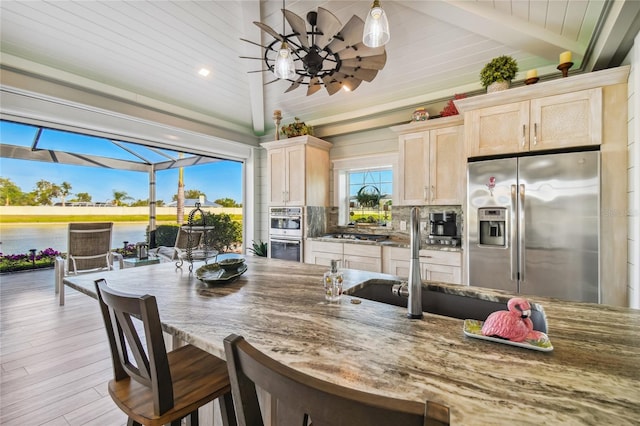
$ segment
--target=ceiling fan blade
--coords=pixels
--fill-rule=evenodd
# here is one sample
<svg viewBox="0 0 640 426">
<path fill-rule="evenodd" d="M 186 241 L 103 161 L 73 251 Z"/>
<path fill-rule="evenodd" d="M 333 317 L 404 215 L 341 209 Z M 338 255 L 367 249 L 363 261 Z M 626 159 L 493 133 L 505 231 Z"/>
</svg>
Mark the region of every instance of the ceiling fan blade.
<svg viewBox="0 0 640 426">
<path fill-rule="evenodd" d="M 239 39 L 242 41 L 247 42 L 263 48 L 266 49 L 271 49 L 267 46 L 265 46 L 259 43 L 253 42 L 253 41 L 242 38 Z M 273 50 L 272 48 L 271 50 Z"/>
<path fill-rule="evenodd" d="M 321 89 L 323 84 L 319 81 L 318 77 L 314 77 L 310 80 L 307 92 L 307 96 L 309 96 L 315 93 Z"/>
<path fill-rule="evenodd" d="M 267 25 L 257 21 L 252 22 L 261 29 L 266 32 L 272 36 L 276 39 L 282 42 L 284 41 L 283 37 L 274 30 L 274 29 Z"/>
<path fill-rule="evenodd" d="M 323 77 L 322 78 L 322 79 L 325 85 L 325 87 L 330 96 L 336 93 L 342 88 L 342 84 L 338 81 L 332 76 L 331 75 L 327 75 Z"/>
<path fill-rule="evenodd" d="M 361 84 L 362 80 L 354 77 L 348 77 L 342 81 L 343 86 L 349 91 L 354 91 Z"/>
<path fill-rule="evenodd" d="M 385 53 L 385 47 L 383 46 L 372 48 L 366 46 L 362 43 L 357 43 L 359 44 L 352 45 L 343 50 L 339 52 L 339 56 L 341 60 L 350 59 L 355 58 L 359 56 L 364 58 L 365 57 L 375 56 L 380 55 Z"/>
<path fill-rule="evenodd" d="M 273 80 L 266 83 L 264 83 L 264 86 L 271 84 L 280 80 L 281 79 L 277 78 Z"/>
<path fill-rule="evenodd" d="M 328 47 L 332 52 L 336 53 L 340 52 L 350 46 L 352 46 L 362 42 L 362 36 L 364 29 L 364 21 L 354 14 L 349 21 L 345 25 L 338 34 L 339 38 L 335 37 Z"/>
<path fill-rule="evenodd" d="M 301 83 L 305 76 L 300 76 L 296 81 L 291 84 L 291 86 L 283 93 L 287 93 L 299 87 Z"/>
<path fill-rule="evenodd" d="M 315 45 L 322 49 L 328 45 L 342 26 L 341 22 L 339 21 L 337 17 L 327 10 L 321 7 L 318 7 L 317 16 L 317 23 L 316 28 L 323 34 L 316 36 Z"/>
<path fill-rule="evenodd" d="M 348 75 L 364 81 L 371 82 L 376 76 L 378 71 L 377 70 L 347 67 L 344 66 L 340 68 L 341 72 Z"/>
<path fill-rule="evenodd" d="M 286 9 L 282 9 L 286 19 L 290 26 L 297 35 L 297 37 L 303 47 L 308 49 L 309 45 L 307 33 L 305 20 L 296 14 Z"/>
<path fill-rule="evenodd" d="M 383 69 L 386 63 L 386 51 L 384 54 L 372 56 L 364 57 L 358 56 L 355 58 L 350 59 L 346 59 L 342 61 L 342 65 L 349 67 L 358 67 L 368 69 L 380 70 Z"/>
</svg>

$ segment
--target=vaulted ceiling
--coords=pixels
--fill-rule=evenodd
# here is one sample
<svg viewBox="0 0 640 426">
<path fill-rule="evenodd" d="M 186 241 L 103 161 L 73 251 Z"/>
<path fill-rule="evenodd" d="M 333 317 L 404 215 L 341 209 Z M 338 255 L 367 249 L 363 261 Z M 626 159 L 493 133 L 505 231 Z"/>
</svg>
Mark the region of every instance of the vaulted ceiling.
<svg viewBox="0 0 640 426">
<path fill-rule="evenodd" d="M 239 56 L 262 57 L 263 49 L 240 38 L 268 45 L 273 39 L 251 22 L 260 21 L 282 33 L 282 1 L 229 0 L 225 1 L 23 1 L 3 0 L 0 5 L 1 68 L 58 81 L 188 118 L 195 117 L 220 127 L 257 137 L 273 130 L 272 111 L 282 109 L 285 124 L 296 116 L 315 126 L 327 126 L 444 100 L 458 93 L 480 91 L 479 71 L 495 56 L 512 55 L 521 68 L 516 80 L 522 80 L 527 70 L 535 68 L 542 78 L 556 78 L 559 53 L 568 50 L 573 52 L 574 72 L 583 72 L 619 65 L 631 46 L 638 29 L 640 1 L 569 0 L 381 1 L 390 21 L 391 39 L 386 47 L 387 63 L 372 82 L 364 82 L 353 92 L 340 91 L 330 97 L 324 89 L 308 97 L 304 88 L 285 93 L 291 82 L 274 81 L 272 72 L 248 72 L 266 69 L 262 61 Z M 344 24 L 354 15 L 365 18 L 371 1 L 309 1 L 289 0 L 285 8 L 303 17 L 319 7 L 327 8 Z M 212 72 L 207 78 L 197 75 L 203 66 Z M 285 33 L 292 33 L 287 23 Z"/>
</svg>

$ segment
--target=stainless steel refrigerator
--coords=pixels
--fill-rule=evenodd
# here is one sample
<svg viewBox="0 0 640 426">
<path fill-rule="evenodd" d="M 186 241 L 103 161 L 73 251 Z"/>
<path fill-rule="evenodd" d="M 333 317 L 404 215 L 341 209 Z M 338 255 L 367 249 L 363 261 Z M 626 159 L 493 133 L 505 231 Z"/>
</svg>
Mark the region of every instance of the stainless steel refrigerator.
<svg viewBox="0 0 640 426">
<path fill-rule="evenodd" d="M 468 190 L 466 226 L 468 279 L 470 285 L 506 290 L 525 295 L 552 297 L 574 301 L 599 302 L 599 238 L 600 152 L 590 151 L 507 158 L 468 163 Z"/>
</svg>

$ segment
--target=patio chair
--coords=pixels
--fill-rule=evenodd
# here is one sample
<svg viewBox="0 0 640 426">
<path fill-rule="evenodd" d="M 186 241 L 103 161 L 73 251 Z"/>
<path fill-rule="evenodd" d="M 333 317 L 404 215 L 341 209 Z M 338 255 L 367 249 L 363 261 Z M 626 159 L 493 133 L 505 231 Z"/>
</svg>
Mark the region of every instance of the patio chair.
<svg viewBox="0 0 640 426">
<path fill-rule="evenodd" d="M 428 401 L 424 403 L 397 399 L 350 389 L 304 374 L 276 361 L 249 344 L 243 337 L 233 334 L 224 339 L 225 353 L 238 425 L 243 426 L 261 426 L 265 424 L 258 400 L 256 386 L 276 399 L 277 421 L 278 425 L 307 425 L 310 419 L 313 425 L 336 426 L 358 425 L 377 426 L 397 425 L 410 426 L 444 426 L 450 424 L 449 408 L 440 404 Z"/>
<path fill-rule="evenodd" d="M 186 255 L 186 251 L 189 245 L 189 232 L 179 227 L 175 242 L 174 247 L 162 246 L 149 250 L 150 255 L 158 257 L 161 262 L 182 261 Z M 193 249 L 197 249 L 200 245 L 203 237 L 203 232 L 191 232 L 191 245 Z"/>
<path fill-rule="evenodd" d="M 120 269 L 124 267 L 122 255 L 111 251 L 111 243 L 113 223 L 109 222 L 97 222 L 93 223 L 68 223 L 68 243 L 66 260 L 59 256 L 55 261 L 55 292 L 59 293 L 60 305 L 64 305 L 64 277 L 69 275 L 113 269 L 114 259 L 118 259 Z"/>
</svg>

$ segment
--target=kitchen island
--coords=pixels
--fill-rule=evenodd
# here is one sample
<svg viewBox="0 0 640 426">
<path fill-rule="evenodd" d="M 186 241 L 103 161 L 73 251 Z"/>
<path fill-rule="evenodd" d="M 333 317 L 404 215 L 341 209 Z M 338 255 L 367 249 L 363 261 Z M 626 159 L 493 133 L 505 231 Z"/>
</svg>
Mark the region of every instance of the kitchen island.
<svg viewBox="0 0 640 426">
<path fill-rule="evenodd" d="M 65 277 L 66 285 L 95 297 L 94 279 L 103 277 L 117 290 L 156 295 L 163 326 L 168 333 L 224 358 L 223 339 L 231 333 L 242 335 L 251 343 L 275 359 L 307 374 L 358 390 L 415 401 L 433 401 L 449 407 L 452 425 L 525 424 L 636 424 L 640 414 L 640 311 L 600 305 L 562 302 L 539 298 L 529 299 L 544 306 L 549 326 L 548 334 L 555 350 L 546 353 L 469 338 L 463 335 L 463 320 L 428 314 L 421 320 L 406 319 L 406 309 L 362 299 L 360 304 L 351 303 L 352 296 L 344 296 L 339 304 L 328 304 L 324 299 L 321 280 L 325 267 L 247 256 L 248 270 L 234 282 L 218 285 L 206 285 L 185 269 L 176 269 L 173 263 Z M 488 299 L 503 299 L 509 295 L 498 291 L 462 286 L 432 284 L 445 292 L 456 292 Z M 345 270 L 345 289 L 371 278 L 388 277 L 381 274 Z"/>
</svg>

